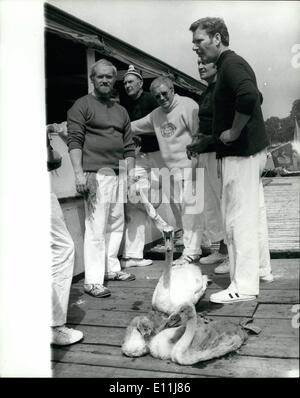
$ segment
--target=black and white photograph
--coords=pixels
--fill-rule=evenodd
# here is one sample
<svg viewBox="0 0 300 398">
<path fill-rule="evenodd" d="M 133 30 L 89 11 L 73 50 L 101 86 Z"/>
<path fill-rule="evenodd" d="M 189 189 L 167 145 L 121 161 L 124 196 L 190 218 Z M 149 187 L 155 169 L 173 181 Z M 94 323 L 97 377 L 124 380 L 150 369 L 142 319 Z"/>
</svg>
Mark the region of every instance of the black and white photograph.
<svg viewBox="0 0 300 398">
<path fill-rule="evenodd" d="M 174 394 L 198 392 L 195 382 L 205 379 L 299 379 L 300 172 L 300 1 L 102 0 L 0 0 L 0 226 L 0 377 L 4 379 L 102 379 L 104 392 L 143 394 L 158 393 Z"/>
</svg>

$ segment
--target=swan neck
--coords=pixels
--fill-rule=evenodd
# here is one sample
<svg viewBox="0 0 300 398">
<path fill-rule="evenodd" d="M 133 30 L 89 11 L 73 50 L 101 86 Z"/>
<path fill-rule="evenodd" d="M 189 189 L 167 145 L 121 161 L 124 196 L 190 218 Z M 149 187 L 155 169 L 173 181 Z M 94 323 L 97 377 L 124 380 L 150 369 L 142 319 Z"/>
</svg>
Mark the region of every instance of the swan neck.
<svg viewBox="0 0 300 398">
<path fill-rule="evenodd" d="M 172 264 L 173 256 L 171 252 L 167 252 L 166 255 L 166 265 L 165 270 L 163 274 L 163 284 L 165 288 L 170 286 L 170 280 L 171 276 Z"/>
<path fill-rule="evenodd" d="M 185 352 L 183 351 L 187 350 L 191 343 L 194 337 L 197 325 L 197 317 L 195 316 L 193 317 L 187 321 L 186 326 L 185 332 L 179 341 L 177 342 L 176 347 L 176 351 Z"/>
</svg>

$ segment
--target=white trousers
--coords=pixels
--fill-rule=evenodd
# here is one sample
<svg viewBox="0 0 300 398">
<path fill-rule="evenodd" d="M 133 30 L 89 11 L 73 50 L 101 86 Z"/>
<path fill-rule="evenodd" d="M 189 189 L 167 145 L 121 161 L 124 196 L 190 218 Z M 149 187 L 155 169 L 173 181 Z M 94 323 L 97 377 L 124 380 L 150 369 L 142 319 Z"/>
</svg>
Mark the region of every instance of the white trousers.
<svg viewBox="0 0 300 398">
<path fill-rule="evenodd" d="M 108 175 L 99 171 L 96 175 L 97 185 L 96 198 L 93 212 L 89 211 L 87 201 L 85 201 L 85 228 L 84 247 L 85 281 L 86 284 L 103 284 L 105 273 L 119 272 L 121 268 L 118 258 L 118 254 L 123 234 L 124 220 L 124 204 L 119 194 L 123 187 L 121 180 L 118 176 L 112 175 Z"/>
<path fill-rule="evenodd" d="M 182 255 L 201 255 L 201 246 L 204 229 L 204 215 L 203 210 L 197 201 L 194 200 L 193 194 L 191 189 L 185 189 L 185 184 L 193 184 L 189 178 L 184 181 L 180 179 L 174 178 L 174 193 L 175 201 L 180 203 L 175 203 L 179 211 L 183 232 L 183 243 L 184 247 Z M 203 183 L 203 177 L 197 179 L 198 186 L 203 192 L 204 181 Z M 203 201 L 199 201 L 203 204 Z"/>
<path fill-rule="evenodd" d="M 51 195 L 51 241 L 52 263 L 52 326 L 63 326 L 66 322 L 67 312 L 69 297 L 74 265 L 74 243 L 66 227 L 62 211 L 56 196 L 53 192 Z"/>
<path fill-rule="evenodd" d="M 222 209 L 225 226 L 226 235 L 230 264 L 230 273 L 231 283 L 229 288 L 241 294 L 258 295 L 259 291 L 259 276 L 264 276 L 271 272 L 266 213 L 263 188 L 260 176 L 266 162 L 266 150 L 249 157 L 226 157 L 222 159 L 222 173 L 223 177 L 222 202 Z"/>
<path fill-rule="evenodd" d="M 145 229 L 148 222 L 148 217 L 147 213 L 133 204 L 127 202 L 126 207 L 126 219 L 125 238 L 124 245 L 123 258 L 135 258 L 142 259 L 145 242 Z"/>
<path fill-rule="evenodd" d="M 135 258 L 142 259 L 144 249 L 146 228 L 150 225 L 149 218 L 159 217 L 155 209 L 150 205 L 151 194 L 151 190 L 154 190 L 158 195 L 159 191 L 159 184 L 158 177 L 153 173 L 150 180 L 147 170 L 151 170 L 152 163 L 147 163 L 147 158 L 145 155 L 144 160 L 144 167 L 137 165 L 135 168 L 135 176 L 140 179 L 135 184 L 136 190 L 141 193 L 137 197 L 141 203 L 131 203 L 129 194 L 128 202 L 125 207 L 126 215 L 126 221 L 124 237 L 124 241 L 123 258 Z M 146 207 L 142 204 L 145 203 Z"/>
<path fill-rule="evenodd" d="M 199 155 L 198 167 L 204 167 L 204 209 L 205 237 L 211 242 L 218 242 L 224 239 L 225 235 L 223 224 L 221 206 L 221 191 L 222 187 L 221 180 L 221 169 L 218 173 L 218 161 L 216 158 L 216 152 L 211 152 L 205 153 Z"/>
</svg>

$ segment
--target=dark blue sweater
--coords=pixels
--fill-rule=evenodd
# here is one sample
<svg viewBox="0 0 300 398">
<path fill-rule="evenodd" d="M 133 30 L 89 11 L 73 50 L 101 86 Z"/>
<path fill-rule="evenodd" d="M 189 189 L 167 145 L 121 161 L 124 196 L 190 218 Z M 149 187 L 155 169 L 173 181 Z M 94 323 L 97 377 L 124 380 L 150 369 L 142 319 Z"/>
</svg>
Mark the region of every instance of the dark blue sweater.
<svg viewBox="0 0 300 398">
<path fill-rule="evenodd" d="M 236 156 L 250 156 L 255 154 L 266 148 L 269 143 L 266 133 L 261 107 L 261 102 L 262 98 L 258 89 L 255 75 L 249 64 L 241 57 L 230 50 L 226 50 L 220 56 L 217 62 L 218 75 L 214 95 L 214 106 L 213 133 L 217 140 L 217 157 Z M 222 132 L 232 127 L 235 113 L 236 111 L 251 116 L 245 127 L 243 129 L 238 139 L 234 141 L 229 145 L 224 145 L 218 138 Z"/>
<path fill-rule="evenodd" d="M 158 105 L 155 99 L 150 93 L 143 91 L 139 98 L 134 100 L 128 96 L 122 100 L 121 105 L 124 106 L 128 113 L 131 121 L 139 120 L 150 113 L 159 106 Z M 154 131 L 153 134 L 140 136 L 141 140 L 141 152 L 146 153 L 157 151 L 159 150 L 159 145 Z"/>
<path fill-rule="evenodd" d="M 135 157 L 135 150 L 133 142 L 129 116 L 125 108 L 114 102 L 107 101 L 103 101 L 89 94 L 77 100 L 68 112 L 67 116 L 68 136 L 68 143 L 69 151 L 73 149 L 82 149 L 82 155 L 83 171 L 97 172 L 100 168 L 109 168 L 117 170 L 119 167 L 119 161 L 128 157 Z"/>
</svg>

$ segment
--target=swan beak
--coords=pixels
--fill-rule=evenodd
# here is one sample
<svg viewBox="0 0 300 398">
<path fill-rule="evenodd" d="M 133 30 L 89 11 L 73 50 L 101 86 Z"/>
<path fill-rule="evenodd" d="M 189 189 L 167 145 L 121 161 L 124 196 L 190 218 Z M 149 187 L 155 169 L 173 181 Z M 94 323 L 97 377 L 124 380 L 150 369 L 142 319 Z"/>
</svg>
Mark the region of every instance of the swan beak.
<svg viewBox="0 0 300 398">
<path fill-rule="evenodd" d="M 165 229 L 163 232 L 165 243 L 165 247 L 167 252 L 172 251 L 173 249 L 173 244 L 174 232 L 173 228 L 169 229 L 170 230 Z"/>
<path fill-rule="evenodd" d="M 175 327 L 180 325 L 181 321 L 181 318 L 179 314 L 173 314 L 166 319 L 164 327 L 167 328 Z"/>
</svg>

